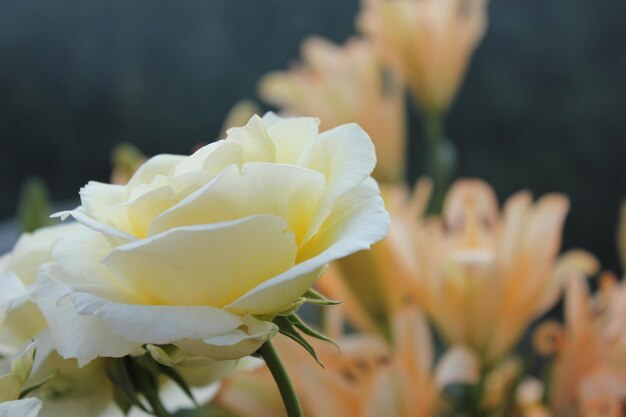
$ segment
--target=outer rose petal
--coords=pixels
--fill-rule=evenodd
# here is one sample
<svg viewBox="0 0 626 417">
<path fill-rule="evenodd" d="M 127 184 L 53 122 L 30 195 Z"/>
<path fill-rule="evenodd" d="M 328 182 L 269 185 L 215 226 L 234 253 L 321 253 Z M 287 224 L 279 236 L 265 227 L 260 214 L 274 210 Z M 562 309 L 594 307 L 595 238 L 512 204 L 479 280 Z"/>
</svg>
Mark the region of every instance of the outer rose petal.
<svg viewBox="0 0 626 417">
<path fill-rule="evenodd" d="M 12 306 L 15 301 L 25 296 L 26 292 L 24 285 L 18 277 L 13 272 L 6 272 L 0 275 L 0 329 L 4 322 L 7 312 Z"/>
<path fill-rule="evenodd" d="M 116 248 L 102 262 L 120 279 L 132 285 L 139 292 L 152 299 L 152 304 L 185 305 L 200 305 L 222 307 L 267 279 L 287 270 L 293 265 L 297 250 L 292 233 L 286 230 L 286 223 L 282 218 L 271 215 L 257 215 L 233 221 L 176 228 L 162 234 Z"/>
<path fill-rule="evenodd" d="M 25 286 L 29 286 L 35 282 L 37 277 L 37 269 L 41 265 L 52 260 L 52 248 L 54 244 L 62 238 L 77 230 L 82 229 L 81 225 L 74 223 L 68 224 L 60 224 L 39 229 L 32 233 L 26 233 L 22 234 L 10 253 L 5 256 L 5 260 L 2 266 L 0 266 L 0 273 L 4 271 L 11 271 L 15 273 Z"/>
<path fill-rule="evenodd" d="M 60 217 L 63 221 L 69 216 L 73 217 L 78 222 L 95 231 L 101 232 L 111 245 L 120 245 L 137 240 L 137 238 L 126 232 L 96 220 L 90 217 L 80 207 L 70 211 L 55 213 L 52 217 Z"/>
<path fill-rule="evenodd" d="M 73 291 L 84 291 L 104 296 L 104 294 L 112 296 L 115 301 L 128 302 L 136 302 L 145 301 L 143 297 L 133 292 L 113 275 L 100 261 L 111 252 L 112 247 L 103 234 L 92 230 L 86 227 L 81 227 L 80 229 L 57 242 L 53 250 L 53 256 L 65 273 L 54 277 L 59 281 L 72 287 Z"/>
<path fill-rule="evenodd" d="M 365 131 L 356 124 L 346 124 L 334 128 L 319 135 L 319 142 L 313 151 L 313 155 L 310 168 L 325 174 L 327 178 L 327 184 L 325 195 L 319 204 L 316 215 L 310 225 L 307 237 L 311 237 L 316 233 L 318 228 L 324 221 L 339 197 L 363 183 L 373 171 L 376 163 L 376 157 L 373 143 Z"/>
<path fill-rule="evenodd" d="M 261 284 L 225 307 L 232 311 L 259 315 L 278 312 L 277 306 L 287 308 L 312 285 L 319 276 L 324 266 L 330 262 L 360 250 L 369 248 L 371 244 L 383 238 L 389 226 L 390 219 L 373 180 L 368 180 L 358 187 L 345 194 L 339 198 L 318 234 L 298 254 L 304 261 L 296 264 L 293 268 Z"/>
<path fill-rule="evenodd" d="M 119 206 L 125 199 L 126 186 L 103 183 L 94 181 L 91 181 L 79 191 L 82 205 L 82 209 L 85 214 L 96 221 L 124 230 L 128 230 L 130 226 L 128 220 L 125 216 L 124 211 L 120 210 Z"/>
<path fill-rule="evenodd" d="M 42 405 L 40 400 L 36 398 L 28 398 L 26 399 L 11 401 L 0 403 L 0 417 L 36 417 L 41 409 Z"/>
<path fill-rule="evenodd" d="M 46 318 L 52 333 L 52 344 L 63 358 L 76 358 L 89 361 L 99 356 L 120 357 L 127 355 L 139 347 L 141 343 L 133 342 L 124 339 L 110 331 L 98 317 L 94 316 L 80 315 L 75 307 L 67 297 L 72 293 L 72 289 L 54 280 L 53 276 L 65 274 L 57 265 L 49 264 L 42 267 L 36 289 L 30 294 Z"/>
<path fill-rule="evenodd" d="M 243 324 L 242 318 L 218 308 L 203 306 L 175 306 L 139 305 L 116 303 L 88 293 L 74 293 L 71 297 L 78 313 L 87 316 L 95 316 L 101 319 L 109 329 L 127 340 L 131 340 L 140 343 L 164 344 L 186 339 L 201 339 L 230 332 Z"/>
<path fill-rule="evenodd" d="M 229 333 L 204 339 L 201 341 L 186 341 L 175 343 L 180 347 L 194 354 L 205 356 L 218 360 L 225 360 L 242 358 L 254 352 L 260 348 L 262 344 L 269 340 L 277 333 L 278 329 L 274 323 L 258 320 L 251 316 L 244 317 L 245 331 L 237 329 Z"/>
</svg>

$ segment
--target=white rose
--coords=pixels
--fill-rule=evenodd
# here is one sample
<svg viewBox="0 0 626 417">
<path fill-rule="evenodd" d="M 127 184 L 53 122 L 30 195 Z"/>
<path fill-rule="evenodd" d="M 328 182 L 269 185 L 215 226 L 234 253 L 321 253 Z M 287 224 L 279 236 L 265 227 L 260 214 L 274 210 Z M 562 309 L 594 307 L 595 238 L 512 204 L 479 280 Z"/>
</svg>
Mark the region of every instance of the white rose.
<svg viewBox="0 0 626 417">
<path fill-rule="evenodd" d="M 33 287 L 37 278 L 37 270 L 42 264 L 52 261 L 52 247 L 60 238 L 82 228 L 82 226 L 74 223 L 54 226 L 43 228 L 31 233 L 22 234 L 11 251 L 0 258 L 0 353 L 10 355 L 15 353 L 47 327 L 46 321 L 35 304 L 30 301 L 27 296 L 28 290 Z"/>
<path fill-rule="evenodd" d="M 99 359 L 79 365 L 75 359 L 65 361 L 53 350 L 46 321 L 38 307 L 27 298 L 27 292 L 32 289 L 40 266 L 53 260 L 52 248 L 59 239 L 84 228 L 81 224 L 74 223 L 43 228 L 31 233 L 21 235 L 11 252 L 0 257 L 0 352 L 7 357 L 0 359 L 0 375 L 9 374 L 14 367 L 13 358 L 25 356 L 24 347 L 28 345 L 28 351 L 37 348 L 34 363 L 30 363 L 25 382 L 10 376 L 0 380 L 0 417 L 21 416 L 81 416 L 117 417 L 123 415 L 113 401 L 111 384 L 106 374 L 108 359 Z M 201 377 L 192 374 L 189 369 L 181 369 L 184 379 L 192 385 L 203 386 L 211 382 L 214 377 L 233 368 L 233 363 L 222 362 L 216 365 L 197 365 L 190 370 L 201 373 Z M 193 403 L 171 381 L 162 380 L 163 388 L 159 393 L 168 401 L 167 406 L 173 411 L 182 407 L 192 407 Z M 22 388 L 36 384 L 53 374 L 55 376 L 34 393 L 43 400 L 43 409 L 39 413 L 40 401 L 33 399 L 14 401 Z M 197 399 L 206 401 L 213 388 L 191 388 Z M 134 417 L 147 416 L 140 409 L 134 408 L 129 415 Z M 3 398 L 6 393 L 13 394 L 13 398 Z"/>
<path fill-rule="evenodd" d="M 99 356 L 121 357 L 146 344 L 172 344 L 217 360 L 237 358 L 252 353 L 277 332 L 269 318 L 292 307 L 319 277 L 328 262 L 363 249 L 383 238 L 390 223 L 376 184 L 370 177 L 375 164 L 375 150 L 367 134 L 357 124 L 349 124 L 318 134 L 318 118 L 282 119 L 270 113 L 263 118 L 254 115 L 245 127 L 229 129 L 227 139 L 210 144 L 190 156 L 160 155 L 149 159 L 125 186 L 91 182 L 81 190 L 82 207 L 68 213 L 87 227 L 58 242 L 53 252 L 56 262 L 41 269 L 34 298 L 49 322 L 55 347 L 63 356 L 89 360 Z"/>
</svg>

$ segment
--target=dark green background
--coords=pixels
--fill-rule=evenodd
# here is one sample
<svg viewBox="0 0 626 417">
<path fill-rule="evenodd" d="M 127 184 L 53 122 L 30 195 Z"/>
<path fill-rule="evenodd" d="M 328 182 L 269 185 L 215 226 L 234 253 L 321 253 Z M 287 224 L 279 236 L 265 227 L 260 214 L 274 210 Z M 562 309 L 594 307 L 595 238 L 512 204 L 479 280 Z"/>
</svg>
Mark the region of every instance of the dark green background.
<svg viewBox="0 0 626 417">
<path fill-rule="evenodd" d="M 109 151 L 115 143 L 131 141 L 149 154 L 164 152 L 186 153 L 197 143 L 214 139 L 230 106 L 239 99 L 254 96 L 257 78 L 270 70 L 283 68 L 297 57 L 299 43 L 306 35 L 319 34 L 341 42 L 352 33 L 357 0 L 208 0 L 202 1 L 138 0 L 0 0 L 0 175 L 3 191 L 0 201 L 0 218 L 13 216 L 20 180 L 34 173 L 44 177 L 55 200 L 74 198 L 80 186 L 91 179 L 106 180 L 109 174 Z M 626 195 L 626 2 L 622 0 L 494 0 L 490 7 L 490 27 L 449 118 L 448 133 L 460 150 L 460 175 L 483 177 L 495 186 L 501 199 L 524 187 L 538 195 L 551 191 L 563 191 L 571 197 L 572 208 L 566 228 L 565 247 L 582 246 L 598 253 L 607 267 L 617 268 L 613 235 L 619 203 Z M 415 178 L 422 170 L 419 123 L 413 120 L 410 177 Z"/>
</svg>

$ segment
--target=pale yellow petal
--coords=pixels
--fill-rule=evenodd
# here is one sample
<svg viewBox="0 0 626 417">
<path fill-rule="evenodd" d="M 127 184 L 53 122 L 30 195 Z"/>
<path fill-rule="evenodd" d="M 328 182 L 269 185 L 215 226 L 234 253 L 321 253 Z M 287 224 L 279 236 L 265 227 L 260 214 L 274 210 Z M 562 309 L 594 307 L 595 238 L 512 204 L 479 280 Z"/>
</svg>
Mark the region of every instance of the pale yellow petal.
<svg viewBox="0 0 626 417">
<path fill-rule="evenodd" d="M 287 165 L 280 165 L 255 162 L 245 164 L 241 172 L 233 164 L 220 176 L 156 218 L 150 229 L 151 236 L 176 227 L 198 224 L 207 224 L 237 219 L 256 214 L 272 214 L 286 219 L 289 229 L 295 234 L 298 244 L 303 239 L 317 202 L 320 198 L 325 184 L 325 179 L 322 174 L 308 169 Z"/>
<path fill-rule="evenodd" d="M 270 215 L 258 215 L 230 222 L 182 227 L 133 243 L 116 248 L 102 261 L 117 277 L 151 298 L 158 304 L 183 305 L 202 305 L 223 307 L 263 282 L 289 269 L 294 263 L 296 249 L 293 234 L 288 232 L 286 223 L 282 218 Z"/>
<path fill-rule="evenodd" d="M 290 118 L 281 120 L 274 123 L 268 130 L 270 136 L 276 148 L 276 163 L 299 165 L 300 166 L 307 166 L 312 156 L 311 153 L 317 139 L 318 133 L 319 119 L 302 117 L 304 118 Z"/>
</svg>

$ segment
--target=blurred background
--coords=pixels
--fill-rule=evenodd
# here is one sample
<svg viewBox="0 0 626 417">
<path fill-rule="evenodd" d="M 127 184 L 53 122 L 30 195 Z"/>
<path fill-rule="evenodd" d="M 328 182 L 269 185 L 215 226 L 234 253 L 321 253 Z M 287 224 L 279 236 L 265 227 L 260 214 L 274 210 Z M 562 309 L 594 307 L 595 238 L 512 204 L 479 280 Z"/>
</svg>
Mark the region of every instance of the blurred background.
<svg viewBox="0 0 626 417">
<path fill-rule="evenodd" d="M 0 219 L 6 220 L 0 248 L 7 249 L 15 237 L 7 226 L 15 213 L 21 182 L 31 174 L 43 177 L 54 201 L 76 201 L 79 188 L 90 180 L 107 181 L 110 175 L 110 151 L 119 142 L 131 142 L 148 155 L 159 153 L 189 153 L 196 144 L 214 141 L 231 106 L 240 99 L 256 97 L 256 81 L 269 71 L 283 69 L 298 58 L 300 42 L 313 33 L 341 43 L 355 33 L 354 21 L 359 5 L 357 0 L 270 0 L 138 1 L 2 0 L 0 6 L 0 166 L 3 194 L 0 204 Z M 537 196 L 554 190 L 570 195 L 572 206 L 566 227 L 564 248 L 583 247 L 597 254 L 606 268 L 618 269 L 614 240 L 619 204 L 626 195 L 626 24 L 626 2 L 618 0 L 587 1 L 583 0 L 492 0 L 488 33 L 477 51 L 448 120 L 448 135 L 459 149 L 459 175 L 484 178 L 494 186 L 501 200 L 520 189 L 528 188 Z M 413 180 L 423 173 L 420 121 L 410 119 L 409 179 Z"/>
</svg>

